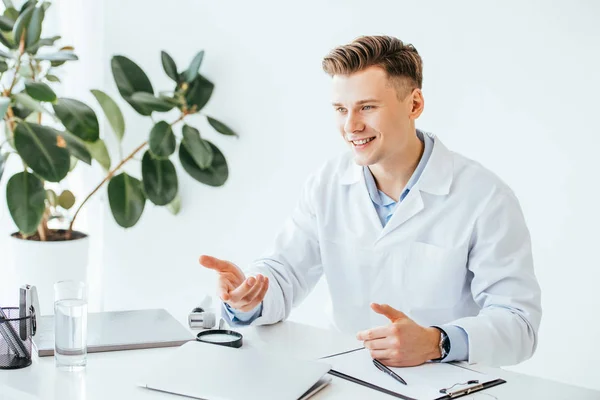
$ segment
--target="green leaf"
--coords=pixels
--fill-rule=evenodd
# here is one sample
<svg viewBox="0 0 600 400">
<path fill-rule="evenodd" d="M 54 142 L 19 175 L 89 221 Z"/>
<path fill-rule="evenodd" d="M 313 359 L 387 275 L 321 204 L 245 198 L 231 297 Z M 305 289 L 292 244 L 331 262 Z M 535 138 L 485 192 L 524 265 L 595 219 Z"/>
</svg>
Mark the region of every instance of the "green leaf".
<svg viewBox="0 0 600 400">
<path fill-rule="evenodd" d="M 13 55 L 4 51 L 0 50 L 0 57 L 6 59 L 10 59 L 14 58 Z"/>
<path fill-rule="evenodd" d="M 8 69 L 8 65 L 5 61 L 1 60 L 0 61 L 0 73 L 6 72 Z"/>
<path fill-rule="evenodd" d="M 191 155 L 185 146 L 179 146 L 179 157 L 181 164 L 186 172 L 193 178 L 202 183 L 212 186 L 222 186 L 226 181 L 228 177 L 228 167 L 224 156 L 216 146 L 207 141 L 211 147 L 213 154 L 213 160 L 211 166 L 205 169 L 200 168 Z"/>
<path fill-rule="evenodd" d="M 131 99 L 132 95 L 137 92 L 145 92 L 153 95 L 154 91 L 150 81 L 142 69 L 135 63 L 126 57 L 122 56 L 114 56 L 111 61 L 111 66 L 116 85 L 121 95 L 139 114 L 147 116 L 151 115 L 152 109 L 139 104 Z"/>
<path fill-rule="evenodd" d="M 41 35 L 42 27 L 42 23 L 44 18 L 45 12 L 44 8 L 40 7 L 35 7 L 33 11 L 32 15 L 26 29 L 25 48 L 29 47 L 35 44 L 39 41 Z"/>
<path fill-rule="evenodd" d="M 26 51 L 33 54 L 37 53 L 37 52 L 41 47 L 46 46 L 54 46 L 54 43 L 62 37 L 60 36 L 53 36 L 55 37 L 47 38 L 43 38 L 28 47 L 27 47 Z"/>
<path fill-rule="evenodd" d="M 92 94 L 93 94 L 103 110 L 104 113 L 109 122 L 110 126 L 120 142 L 123 138 L 125 130 L 125 123 L 124 118 L 120 109 L 116 102 L 107 94 L 99 90 L 91 90 Z"/>
<path fill-rule="evenodd" d="M 171 127 L 166 121 L 160 121 L 155 124 L 150 133 L 149 140 L 149 147 L 154 156 L 161 158 L 167 158 L 175 151 L 176 145 L 176 140 Z"/>
<path fill-rule="evenodd" d="M 142 178 L 144 191 L 150 201 L 157 205 L 161 206 L 166 205 L 173 201 L 178 191 L 178 181 L 176 171 L 173 163 L 169 160 L 162 160 L 154 158 L 149 151 L 146 151 L 142 160 Z"/>
<path fill-rule="evenodd" d="M 6 163 L 7 160 L 10 153 L 4 153 L 0 152 L 0 183 L 2 178 L 2 177 Z"/>
<path fill-rule="evenodd" d="M 94 142 L 85 142 L 85 146 L 90 153 L 93 159 L 97 161 L 103 168 L 107 172 L 110 170 L 111 162 L 109 153 L 103 140 L 99 139 Z"/>
<path fill-rule="evenodd" d="M 7 111 L 10 104 L 10 98 L 6 97 L 0 97 L 0 120 L 4 119 L 4 117 Z"/>
<path fill-rule="evenodd" d="M 224 135 L 233 136 L 238 136 L 233 130 L 223 123 L 215 119 L 208 116 L 207 115 L 207 119 L 210 125 L 218 132 Z"/>
<path fill-rule="evenodd" d="M 26 0 L 22 5 L 19 11 L 20 15 L 21 14 L 30 7 L 34 7 L 36 5 L 37 1 L 38 0 Z"/>
<path fill-rule="evenodd" d="M 93 142 L 99 139 L 99 124 L 95 112 L 87 105 L 75 99 L 59 98 L 53 106 L 56 115 L 67 129 L 69 131 L 87 142 Z"/>
<path fill-rule="evenodd" d="M 6 6 L 6 8 L 3 14 L 3 16 L 4 16 L 12 20 L 14 24 L 14 22 L 18 17 L 19 16 L 19 12 L 13 7 L 15 6 Z"/>
<path fill-rule="evenodd" d="M 204 50 L 202 50 L 195 56 L 187 70 L 184 73 L 184 77 L 186 82 L 190 83 L 194 81 L 198 75 L 198 72 L 204 56 Z"/>
<path fill-rule="evenodd" d="M 19 103 L 27 109 L 32 110 L 27 115 L 31 114 L 33 111 L 41 113 L 45 113 L 53 117 L 55 116 L 47 110 L 38 102 L 25 93 L 21 92 L 13 95 L 15 101 Z"/>
<path fill-rule="evenodd" d="M 16 49 L 17 47 L 17 45 L 9 37 L 1 32 L 0 33 L 0 43 L 1 43 L 6 47 L 10 49 Z"/>
<path fill-rule="evenodd" d="M 32 17 L 35 7 L 33 6 L 28 6 L 21 12 L 14 25 L 12 30 L 13 36 L 15 43 L 19 43 L 24 31 L 28 26 Z"/>
<path fill-rule="evenodd" d="M 212 164 L 213 156 L 212 149 L 209 143 L 201 138 L 198 130 L 185 124 L 182 129 L 183 139 L 181 143 L 185 146 L 187 150 L 197 165 L 202 169 L 208 168 Z"/>
<path fill-rule="evenodd" d="M 0 30 L 4 31 L 8 31 L 12 32 L 12 30 L 14 26 L 14 21 L 8 17 L 6 16 L 0 16 Z"/>
<path fill-rule="evenodd" d="M 18 118 L 25 120 L 33 111 L 33 110 L 27 107 L 26 107 L 19 103 L 15 103 L 12 107 L 13 114 Z"/>
<path fill-rule="evenodd" d="M 174 200 L 170 203 L 166 205 L 166 207 L 173 215 L 177 215 L 180 212 L 181 208 L 181 198 L 179 194 L 177 194 Z"/>
<path fill-rule="evenodd" d="M 46 192 L 46 198 L 52 207 L 56 207 L 58 204 L 58 197 L 56 193 L 51 189 L 47 189 Z"/>
<path fill-rule="evenodd" d="M 16 126 L 14 133 L 14 139 L 16 150 L 28 166 L 38 175 L 47 181 L 54 182 L 59 182 L 66 176 L 69 171 L 70 163 L 70 155 L 65 143 L 57 139 L 57 132 L 52 128 L 32 123 L 22 122 Z"/>
<path fill-rule="evenodd" d="M 142 189 L 142 185 L 139 180 L 125 173 L 121 173 L 111 179 L 108 185 L 108 193 L 109 201 L 112 213 L 117 223 L 124 228 L 128 228 L 134 226 L 140 218 L 144 209 L 146 199 Z"/>
<path fill-rule="evenodd" d="M 35 55 L 34 59 L 39 60 L 43 60 L 55 62 L 60 62 L 78 60 L 78 57 L 71 51 L 58 51 L 58 52 L 46 54 L 39 54 Z"/>
<path fill-rule="evenodd" d="M 212 94 L 214 88 L 214 84 L 206 79 L 202 75 L 198 75 L 190 85 L 186 92 L 185 97 L 187 105 L 190 109 L 194 106 L 196 107 L 195 111 L 197 112 L 201 110 L 208 102 Z"/>
<path fill-rule="evenodd" d="M 58 198 L 58 205 L 65 209 L 66 210 L 70 209 L 75 203 L 75 198 L 74 194 L 70 191 L 68 190 L 64 190 Z"/>
<path fill-rule="evenodd" d="M 34 99 L 40 101 L 48 102 L 52 102 L 56 100 L 56 95 L 52 89 L 46 84 L 42 82 L 27 81 L 25 84 L 25 91 Z"/>
<path fill-rule="evenodd" d="M 72 172 L 75 168 L 77 165 L 79 160 L 76 157 L 72 156 L 70 158 L 70 167 L 69 172 Z"/>
<path fill-rule="evenodd" d="M 131 96 L 131 100 L 140 105 L 153 111 L 160 112 L 165 112 L 169 111 L 174 107 L 174 103 L 156 97 L 150 93 L 142 92 L 136 92 Z"/>
<path fill-rule="evenodd" d="M 86 145 L 86 142 L 81 139 L 73 134 L 67 131 L 56 131 L 57 135 L 64 139 L 66 143 L 67 148 L 72 156 L 84 162 L 89 165 L 91 164 L 92 157 Z"/>
<path fill-rule="evenodd" d="M 28 172 L 21 172 L 12 176 L 7 184 L 6 193 L 8 208 L 12 218 L 22 234 L 29 235 L 35 233 L 45 210 L 45 192 L 42 181 L 32 174 Z"/>
<path fill-rule="evenodd" d="M 174 61 L 170 55 L 164 51 L 161 51 L 161 59 L 163 68 L 165 72 L 170 78 L 176 82 L 180 81 L 179 80 L 179 76 L 178 74 L 176 65 Z"/>
<path fill-rule="evenodd" d="M 56 76 L 51 74 L 47 74 L 45 77 L 48 81 L 53 82 L 55 82 L 60 83 L 60 79 Z"/>
</svg>

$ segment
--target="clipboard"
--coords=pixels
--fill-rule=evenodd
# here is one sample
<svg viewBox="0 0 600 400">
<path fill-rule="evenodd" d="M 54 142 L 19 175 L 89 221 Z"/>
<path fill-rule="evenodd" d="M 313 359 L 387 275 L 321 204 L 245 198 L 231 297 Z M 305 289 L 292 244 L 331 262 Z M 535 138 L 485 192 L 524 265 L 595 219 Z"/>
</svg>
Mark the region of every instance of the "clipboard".
<svg viewBox="0 0 600 400">
<path fill-rule="evenodd" d="M 395 371 L 407 381 L 408 385 L 404 386 L 390 378 L 373 367 L 370 355 L 366 349 L 360 349 L 355 351 L 326 357 L 325 361 L 332 364 L 332 369 L 329 374 L 381 392 L 403 400 L 440 400 L 455 399 L 505 383 L 505 380 L 485 374 L 457 365 L 449 363 L 426 363 L 421 366 L 395 369 Z M 461 384 L 470 380 L 477 380 L 477 384 Z M 440 389 L 446 389 L 447 393 L 440 393 Z M 454 384 L 455 390 L 448 390 Z M 414 377 L 420 377 L 420 381 Z M 448 384 L 451 380 L 454 383 Z"/>
</svg>

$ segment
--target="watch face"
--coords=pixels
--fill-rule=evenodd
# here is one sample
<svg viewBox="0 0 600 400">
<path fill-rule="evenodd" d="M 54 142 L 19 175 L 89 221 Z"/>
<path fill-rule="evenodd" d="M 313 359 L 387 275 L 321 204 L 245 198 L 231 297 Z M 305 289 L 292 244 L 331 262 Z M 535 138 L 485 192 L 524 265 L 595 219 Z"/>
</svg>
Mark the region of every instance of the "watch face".
<svg viewBox="0 0 600 400">
<path fill-rule="evenodd" d="M 443 332 L 442 333 L 442 344 L 443 352 L 442 357 L 444 357 L 449 353 L 450 349 L 450 342 L 447 335 Z"/>
</svg>

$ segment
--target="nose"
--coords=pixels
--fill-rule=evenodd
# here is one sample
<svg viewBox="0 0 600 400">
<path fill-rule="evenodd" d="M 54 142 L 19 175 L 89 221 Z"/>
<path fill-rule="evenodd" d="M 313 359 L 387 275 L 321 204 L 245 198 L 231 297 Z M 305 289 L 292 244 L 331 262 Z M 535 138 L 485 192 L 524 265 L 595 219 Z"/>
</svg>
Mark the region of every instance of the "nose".
<svg viewBox="0 0 600 400">
<path fill-rule="evenodd" d="M 347 116 L 347 118 L 344 125 L 344 130 L 346 134 L 351 134 L 355 132 L 361 132 L 365 127 L 364 123 L 360 120 L 359 116 L 351 112 L 349 112 Z"/>
</svg>

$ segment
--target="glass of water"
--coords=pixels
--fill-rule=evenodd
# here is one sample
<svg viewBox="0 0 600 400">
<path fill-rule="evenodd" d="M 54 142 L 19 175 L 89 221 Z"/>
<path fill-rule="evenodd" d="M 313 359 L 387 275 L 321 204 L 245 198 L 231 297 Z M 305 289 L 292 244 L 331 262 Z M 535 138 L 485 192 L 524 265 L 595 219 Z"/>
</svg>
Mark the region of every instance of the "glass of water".
<svg viewBox="0 0 600 400">
<path fill-rule="evenodd" d="M 85 368 L 87 361 L 87 296 L 85 283 L 76 281 L 58 281 L 54 286 L 55 301 L 54 305 L 55 337 L 55 363 L 56 367 L 62 370 L 72 371 L 81 370 Z"/>
</svg>

